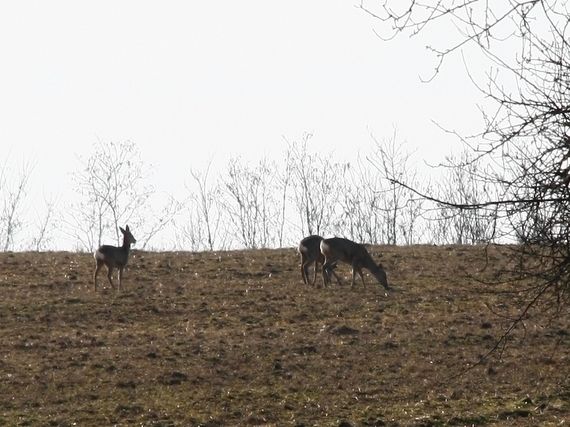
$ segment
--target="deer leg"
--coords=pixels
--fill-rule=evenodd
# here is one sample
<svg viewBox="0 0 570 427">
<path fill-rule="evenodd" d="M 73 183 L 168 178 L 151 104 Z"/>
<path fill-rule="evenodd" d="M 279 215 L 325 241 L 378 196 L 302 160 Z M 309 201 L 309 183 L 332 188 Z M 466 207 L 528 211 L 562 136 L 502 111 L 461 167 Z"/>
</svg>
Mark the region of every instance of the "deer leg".
<svg viewBox="0 0 570 427">
<path fill-rule="evenodd" d="M 339 285 L 339 286 L 343 286 L 343 285 L 342 281 L 340 277 L 334 270 L 334 268 L 331 268 L 330 272 L 333 274 L 336 279 Z"/>
<path fill-rule="evenodd" d="M 323 279 L 323 287 L 327 287 L 325 286 L 330 283 L 330 278 L 328 270 L 327 263 L 325 262 L 321 267 Z"/>
<path fill-rule="evenodd" d="M 304 253 L 302 253 L 301 258 L 301 272 L 304 284 L 310 284 L 309 275 L 310 260 Z"/>
<path fill-rule="evenodd" d="M 364 288 L 366 287 L 364 280 L 362 269 L 362 265 L 358 262 L 355 262 L 352 266 L 352 285 L 353 287 L 356 279 L 356 275 L 357 273 L 360 277 L 362 281 Z"/>
<path fill-rule="evenodd" d="M 108 266 L 108 272 L 107 277 L 109 282 L 114 289 L 115 287 L 115 286 L 112 281 L 112 279 L 113 267 Z"/>
<path fill-rule="evenodd" d="M 342 281 L 339 275 L 335 272 L 336 264 L 337 263 L 333 263 L 327 270 L 329 273 L 329 277 L 328 275 L 329 280 L 329 284 L 331 281 L 330 274 L 332 274 L 336 279 L 339 285 L 339 286 L 343 286 Z"/>
<path fill-rule="evenodd" d="M 98 260 L 97 259 L 97 264 L 94 273 L 93 282 L 94 280 L 94 290 L 97 291 L 97 277 L 100 270 L 103 264 L 103 262 L 101 262 Z"/>
<path fill-rule="evenodd" d="M 353 289 L 354 285 L 356 273 L 356 270 L 353 266 L 351 273 L 351 286 Z"/>
<path fill-rule="evenodd" d="M 314 285 L 315 285 L 317 276 L 318 268 L 318 261 L 315 261 L 314 264 L 314 276 L 311 284 Z"/>
<path fill-rule="evenodd" d="M 366 288 L 366 285 L 364 279 L 364 275 L 362 269 L 357 269 L 357 272 L 361 279 L 363 284 L 363 287 Z"/>
</svg>

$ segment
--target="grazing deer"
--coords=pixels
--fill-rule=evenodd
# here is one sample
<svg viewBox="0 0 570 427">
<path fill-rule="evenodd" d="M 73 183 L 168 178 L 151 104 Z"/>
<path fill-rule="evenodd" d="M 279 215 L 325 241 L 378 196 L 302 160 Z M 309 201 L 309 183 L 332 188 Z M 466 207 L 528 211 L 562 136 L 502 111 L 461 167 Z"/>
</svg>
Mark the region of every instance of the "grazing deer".
<svg viewBox="0 0 570 427">
<path fill-rule="evenodd" d="M 112 274 L 115 267 L 119 268 L 118 279 L 118 291 L 120 291 L 123 270 L 124 270 L 128 262 L 131 246 L 131 244 L 136 243 L 136 240 L 129 230 L 128 224 L 125 229 L 118 227 L 123 235 L 123 243 L 121 247 L 117 247 L 109 245 L 102 245 L 95 251 L 94 256 L 97 264 L 94 274 L 94 283 L 95 291 L 97 291 L 97 276 L 103 265 L 106 265 L 108 272 L 107 277 L 109 282 L 114 289 L 115 287 L 112 281 Z"/>
<path fill-rule="evenodd" d="M 298 251 L 301 257 L 301 273 L 304 284 L 309 284 L 309 267 L 314 263 L 314 276 L 311 284 L 315 284 L 316 280 L 318 264 L 323 265 L 325 261 L 325 257 L 320 250 L 320 244 L 323 239 L 321 236 L 316 235 L 312 235 L 302 239 L 298 247 Z"/>
<path fill-rule="evenodd" d="M 364 246 L 344 238 L 332 238 L 322 240 L 320 244 L 320 249 L 326 260 L 322 266 L 323 282 L 324 287 L 331 282 L 330 274 L 332 273 L 341 285 L 341 280 L 331 267 L 339 261 L 352 265 L 352 277 L 351 286 L 354 287 L 355 278 L 357 273 L 361 277 L 364 287 L 366 287 L 362 271 L 363 268 L 368 269 L 371 273 L 385 289 L 390 290 L 385 270 L 381 264 L 376 264 Z"/>
</svg>

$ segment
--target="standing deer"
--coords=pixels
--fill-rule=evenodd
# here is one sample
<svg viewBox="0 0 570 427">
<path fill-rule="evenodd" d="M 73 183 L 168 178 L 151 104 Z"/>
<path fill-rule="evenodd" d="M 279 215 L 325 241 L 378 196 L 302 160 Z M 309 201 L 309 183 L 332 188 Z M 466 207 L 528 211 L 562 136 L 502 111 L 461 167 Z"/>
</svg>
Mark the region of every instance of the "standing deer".
<svg viewBox="0 0 570 427">
<path fill-rule="evenodd" d="M 320 250 L 320 244 L 323 239 L 321 236 L 316 235 L 312 235 L 302 239 L 298 247 L 298 251 L 301 257 L 301 273 L 304 284 L 309 284 L 309 267 L 314 263 L 314 276 L 311 284 L 315 284 L 316 280 L 318 264 L 323 265 L 325 261 L 325 257 Z"/>
<path fill-rule="evenodd" d="M 366 287 L 362 271 L 363 268 L 368 269 L 371 273 L 385 289 L 390 290 L 385 270 L 381 264 L 376 264 L 364 246 L 344 238 L 331 238 L 322 240 L 320 244 L 320 249 L 325 258 L 325 261 L 322 267 L 323 281 L 323 286 L 330 284 L 331 280 L 330 274 L 332 273 L 341 285 L 341 280 L 332 267 L 339 261 L 352 265 L 352 277 L 351 286 L 354 286 L 356 274 L 360 275 L 364 287 Z"/>
<path fill-rule="evenodd" d="M 115 287 L 112 281 L 112 274 L 115 267 L 119 268 L 118 279 L 118 291 L 120 291 L 123 270 L 124 270 L 128 263 L 131 245 L 136 243 L 136 240 L 129 230 L 128 224 L 125 229 L 118 227 L 123 235 L 123 243 L 121 247 L 117 247 L 109 245 L 102 245 L 95 251 L 94 256 L 97 264 L 94 273 L 94 287 L 97 292 L 97 275 L 104 264 L 107 268 L 108 272 L 107 277 L 109 282 L 114 289 Z"/>
</svg>

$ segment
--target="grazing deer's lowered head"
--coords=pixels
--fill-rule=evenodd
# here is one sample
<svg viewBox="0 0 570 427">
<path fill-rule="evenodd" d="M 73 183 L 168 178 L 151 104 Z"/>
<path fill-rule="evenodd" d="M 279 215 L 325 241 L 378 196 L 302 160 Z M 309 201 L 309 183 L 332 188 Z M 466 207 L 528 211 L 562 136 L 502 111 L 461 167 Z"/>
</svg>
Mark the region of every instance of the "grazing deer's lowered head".
<svg viewBox="0 0 570 427">
<path fill-rule="evenodd" d="M 115 268 L 119 268 L 118 279 L 118 286 L 117 290 L 120 291 L 123 270 L 124 270 L 128 263 L 131 246 L 133 244 L 137 241 L 131 233 L 128 225 L 124 228 L 119 227 L 121 232 L 123 235 L 123 243 L 121 247 L 119 247 L 108 245 L 102 245 L 95 251 L 94 255 L 96 262 L 96 268 L 94 274 L 94 284 L 95 292 L 97 289 L 97 275 L 104 264 L 107 268 L 108 272 L 107 277 L 109 282 L 113 288 L 115 287 L 112 281 L 112 273 Z"/>
<path fill-rule="evenodd" d="M 364 287 L 366 286 L 364 280 L 362 269 L 367 268 L 377 280 L 386 290 L 390 289 L 385 270 L 381 264 L 376 264 L 364 246 L 344 238 L 331 238 L 322 240 L 320 244 L 320 249 L 325 258 L 325 262 L 322 267 L 323 281 L 324 287 L 331 282 L 330 274 L 332 273 L 340 284 L 341 280 L 331 267 L 340 261 L 348 264 L 352 266 L 352 278 L 351 285 L 354 286 L 356 273 L 361 277 Z"/>
</svg>

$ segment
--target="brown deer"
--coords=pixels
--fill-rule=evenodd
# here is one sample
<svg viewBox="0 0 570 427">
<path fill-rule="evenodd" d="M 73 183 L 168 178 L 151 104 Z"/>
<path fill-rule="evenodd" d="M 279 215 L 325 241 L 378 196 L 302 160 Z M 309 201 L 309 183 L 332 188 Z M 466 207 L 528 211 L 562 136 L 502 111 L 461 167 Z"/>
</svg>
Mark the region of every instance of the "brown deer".
<svg viewBox="0 0 570 427">
<path fill-rule="evenodd" d="M 316 235 L 312 235 L 302 239 L 297 249 L 301 257 L 301 273 L 304 283 L 315 285 L 317 273 L 319 263 L 322 267 L 325 261 L 325 258 L 320 249 L 320 242 L 324 239 L 320 236 Z M 311 283 L 309 279 L 309 269 L 312 264 L 314 264 L 314 277 Z M 333 270 L 337 267 L 336 262 L 331 266 L 331 270 Z"/>
<path fill-rule="evenodd" d="M 316 280 L 318 264 L 323 265 L 325 260 L 324 256 L 320 250 L 320 244 L 323 239 L 321 236 L 316 235 L 312 235 L 302 239 L 298 247 L 298 251 L 301 257 L 301 273 L 304 284 L 309 284 L 309 267 L 314 264 L 314 276 L 311 284 L 315 284 Z"/>
<path fill-rule="evenodd" d="M 123 271 L 127 265 L 131 248 L 131 244 L 135 244 L 136 240 L 129 230 L 128 224 L 125 229 L 118 227 L 123 235 L 123 243 L 121 247 L 117 247 L 109 245 L 102 245 L 95 251 L 94 256 L 96 263 L 96 268 L 94 272 L 94 287 L 97 292 L 97 275 L 104 264 L 107 268 L 108 272 L 107 277 L 109 282 L 114 289 L 115 287 L 112 281 L 112 273 L 115 268 L 119 268 L 118 279 L 118 286 L 117 291 L 120 291 Z"/>
<path fill-rule="evenodd" d="M 322 267 L 323 282 L 323 286 L 331 283 L 331 272 L 341 285 L 341 281 L 339 277 L 331 266 L 335 265 L 338 261 L 346 263 L 352 266 L 352 277 L 351 286 L 354 287 L 356 274 L 360 275 L 364 287 L 366 287 L 362 271 L 363 268 L 367 268 L 382 286 L 389 291 L 390 288 L 388 284 L 386 272 L 381 264 L 376 264 L 364 246 L 347 239 L 334 237 L 336 238 L 323 239 L 320 244 L 320 249 L 325 258 L 325 261 Z"/>
</svg>

